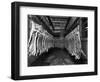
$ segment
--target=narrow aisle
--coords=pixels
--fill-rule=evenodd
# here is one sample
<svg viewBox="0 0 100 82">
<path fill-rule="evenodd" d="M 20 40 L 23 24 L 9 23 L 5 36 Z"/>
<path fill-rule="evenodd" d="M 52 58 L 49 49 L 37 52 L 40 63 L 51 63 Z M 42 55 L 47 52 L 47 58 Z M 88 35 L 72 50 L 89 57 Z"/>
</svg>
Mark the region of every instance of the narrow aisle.
<svg viewBox="0 0 100 82">
<path fill-rule="evenodd" d="M 31 65 L 32 66 L 39 66 L 52 65 L 63 65 L 74 64 L 74 63 L 68 52 L 64 49 L 58 48 L 53 48 L 49 49 L 50 50 L 46 53 L 44 53 L 35 60 Z"/>
<path fill-rule="evenodd" d="M 51 60 L 52 61 L 48 60 L 50 61 L 50 65 L 66 65 L 71 64 L 69 65 L 73 64 L 74 64 L 74 63 L 69 54 L 65 49 L 57 48 L 59 49 L 57 49 L 51 54 L 55 56 L 55 59 Z"/>
</svg>

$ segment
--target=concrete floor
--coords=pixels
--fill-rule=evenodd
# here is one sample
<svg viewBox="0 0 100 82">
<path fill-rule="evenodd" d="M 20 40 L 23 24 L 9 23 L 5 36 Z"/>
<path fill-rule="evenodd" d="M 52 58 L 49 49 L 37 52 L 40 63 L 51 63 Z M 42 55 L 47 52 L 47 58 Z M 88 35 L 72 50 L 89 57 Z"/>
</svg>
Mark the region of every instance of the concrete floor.
<svg viewBox="0 0 100 82">
<path fill-rule="evenodd" d="M 71 53 L 70 55 L 66 49 L 58 48 L 52 48 L 50 49 L 49 50 L 49 51 L 44 53 L 37 57 L 35 56 L 28 57 L 28 66 L 43 66 L 56 65 L 66 65 L 79 64 L 86 64 L 87 62 L 87 60 L 83 57 L 82 56 L 80 60 L 75 60 L 74 56 L 71 56 Z"/>
</svg>

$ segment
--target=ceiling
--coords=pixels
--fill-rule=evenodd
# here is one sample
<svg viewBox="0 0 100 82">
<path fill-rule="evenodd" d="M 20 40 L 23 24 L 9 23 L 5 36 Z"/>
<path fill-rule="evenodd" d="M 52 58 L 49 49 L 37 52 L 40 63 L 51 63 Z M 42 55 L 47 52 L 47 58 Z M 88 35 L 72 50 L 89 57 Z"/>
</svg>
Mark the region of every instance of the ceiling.
<svg viewBox="0 0 100 82">
<path fill-rule="evenodd" d="M 85 17 L 71 17 L 57 16 L 50 16 L 36 15 L 32 15 L 32 19 L 37 23 L 42 25 L 44 29 L 48 31 L 48 33 L 52 34 L 54 37 L 59 37 L 61 34 L 65 36 L 73 30 L 78 24 L 82 26 L 82 30 L 83 29 L 87 30 L 84 28 L 87 27 L 87 18 Z"/>
</svg>

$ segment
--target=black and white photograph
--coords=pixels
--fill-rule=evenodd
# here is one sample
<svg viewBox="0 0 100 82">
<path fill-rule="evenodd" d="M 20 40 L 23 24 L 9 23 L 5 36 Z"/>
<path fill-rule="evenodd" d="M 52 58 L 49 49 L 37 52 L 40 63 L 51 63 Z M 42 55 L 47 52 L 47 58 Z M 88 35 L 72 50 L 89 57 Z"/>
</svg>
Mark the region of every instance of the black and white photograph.
<svg viewBox="0 0 100 82">
<path fill-rule="evenodd" d="M 88 64 L 88 56 L 87 52 L 88 52 L 87 48 L 88 40 L 88 17 L 75 17 L 55 16 L 37 15 L 28 15 L 28 34 L 27 33 L 28 38 L 27 43 L 28 43 L 27 48 L 28 54 L 28 65 L 29 67 L 34 66 L 44 66 L 61 65 L 69 65 L 84 64 Z"/>
<path fill-rule="evenodd" d="M 25 79 L 33 79 L 48 78 L 65 77 L 82 76 L 93 75 L 97 75 L 97 24 L 97 7 L 90 6 L 70 5 L 50 4 L 41 3 L 21 2 L 13 2 L 12 5 L 12 35 L 12 47 L 11 68 L 11 75 L 12 79 L 16 80 Z"/>
</svg>

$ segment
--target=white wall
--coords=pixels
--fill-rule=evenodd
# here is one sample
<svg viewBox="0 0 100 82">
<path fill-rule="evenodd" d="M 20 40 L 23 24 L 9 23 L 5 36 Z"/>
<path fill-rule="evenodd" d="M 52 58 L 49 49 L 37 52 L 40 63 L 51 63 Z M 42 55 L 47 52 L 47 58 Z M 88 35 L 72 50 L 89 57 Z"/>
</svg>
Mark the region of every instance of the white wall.
<svg viewBox="0 0 100 82">
<path fill-rule="evenodd" d="M 11 67 L 10 69 L 11 63 L 11 35 L 10 37 L 11 33 L 11 2 L 15 1 L 13 0 L 1 0 L 0 3 L 0 82 L 12 82 L 14 81 L 10 79 L 10 73 Z M 100 0 L 19 0 L 22 1 L 34 2 L 49 3 L 64 4 L 80 5 L 96 6 L 98 6 L 98 10 L 100 10 Z M 48 82 L 46 81 L 51 82 L 53 81 L 58 82 L 56 81 L 60 82 L 62 81 L 63 82 L 67 82 L 65 81 L 69 82 L 78 81 L 84 82 L 88 82 L 92 81 L 99 82 L 100 76 L 100 75 L 96 76 L 90 76 L 76 77 L 72 77 L 58 78 L 48 79 L 44 79 L 34 80 L 36 82 L 42 82 L 40 81 Z M 26 81 L 26 82 L 31 81 L 29 82 L 33 82 L 33 80 L 27 80 Z M 100 49 L 98 55 L 99 55 L 98 58 L 100 58 Z M 100 19 L 98 19 L 98 23 L 100 20 Z M 98 48 L 99 50 L 100 46 L 100 44 Z M 97 29 L 100 31 L 100 28 Z M 99 40 L 98 42 L 100 42 L 100 37 Z M 99 23 L 98 28 L 100 25 Z M 100 18 L 100 16 L 97 17 Z M 100 33 L 98 34 L 99 36 L 100 34 Z M 99 12 L 100 14 L 100 11 Z M 100 63 L 100 60 L 99 61 Z M 100 68 L 100 65 L 99 66 Z M 99 72 L 100 74 L 100 71 Z"/>
</svg>

